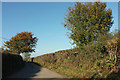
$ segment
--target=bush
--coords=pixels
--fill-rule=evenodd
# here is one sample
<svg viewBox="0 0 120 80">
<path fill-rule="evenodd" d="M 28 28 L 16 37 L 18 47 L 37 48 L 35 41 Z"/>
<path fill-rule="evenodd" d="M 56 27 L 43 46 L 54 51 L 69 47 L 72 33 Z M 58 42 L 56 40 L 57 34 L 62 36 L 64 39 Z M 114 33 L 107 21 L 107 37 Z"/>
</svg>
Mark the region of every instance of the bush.
<svg viewBox="0 0 120 80">
<path fill-rule="evenodd" d="M 114 58 L 115 54 L 113 57 L 114 60 L 111 60 L 109 56 L 109 54 L 113 51 L 114 54 L 115 52 L 115 48 L 116 44 L 118 47 L 117 56 L 117 63 L 115 64 L 120 65 L 120 63 L 118 64 L 118 63 L 120 60 L 120 45 L 119 46 L 118 44 L 120 44 L 120 41 L 119 39 L 114 36 L 109 35 L 111 34 L 107 34 L 103 36 L 100 36 L 99 40 L 95 42 L 91 42 L 89 43 L 85 46 L 79 47 L 81 48 L 76 48 L 67 50 L 59 51 L 54 53 L 46 54 L 36 57 L 33 61 L 42 65 L 43 66 L 49 68 L 47 69 L 52 69 L 65 75 L 68 77 L 72 78 L 76 77 L 77 78 L 84 78 L 82 77 L 89 78 L 106 78 L 111 72 L 116 67 L 113 67 L 115 63 L 115 58 Z M 117 39 L 119 40 L 117 44 L 115 42 L 116 42 L 116 38 Z M 109 42 L 110 44 L 110 45 L 108 44 Z M 83 73 L 80 73 L 81 72 Z"/>
</svg>

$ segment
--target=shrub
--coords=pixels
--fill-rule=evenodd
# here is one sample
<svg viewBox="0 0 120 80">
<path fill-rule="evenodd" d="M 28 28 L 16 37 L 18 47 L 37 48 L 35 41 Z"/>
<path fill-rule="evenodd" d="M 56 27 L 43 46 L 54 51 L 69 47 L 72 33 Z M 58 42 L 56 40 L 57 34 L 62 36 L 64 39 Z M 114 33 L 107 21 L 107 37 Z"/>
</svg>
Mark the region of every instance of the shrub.
<svg viewBox="0 0 120 80">
<path fill-rule="evenodd" d="M 83 77 L 90 78 L 92 77 L 97 78 L 101 78 L 99 77 L 106 78 L 108 74 L 109 75 L 111 71 L 116 70 L 113 68 L 116 68 L 114 64 L 118 64 L 119 60 L 120 62 L 120 57 L 118 56 L 120 53 L 120 45 L 117 45 L 120 44 L 120 40 L 116 37 L 114 36 L 116 35 L 112 36 L 109 34 L 104 35 L 100 36 L 99 40 L 95 42 L 94 41 L 89 43 L 85 46 L 79 47 L 81 48 L 76 48 L 67 50 L 59 51 L 54 53 L 42 55 L 38 57 L 34 58 L 34 62 L 35 61 L 43 66 L 54 70 L 66 75 L 67 72 L 67 78 L 68 76 L 72 78 L 74 77 L 83 78 L 82 74 L 77 74 L 81 71 L 83 71 L 85 76 Z M 117 58 L 115 62 L 115 51 L 116 45 L 118 49 L 117 54 Z M 111 60 L 109 56 L 111 52 L 112 53 L 114 54 L 112 60 Z M 72 75 L 70 74 L 71 72 L 72 74 Z M 117 39 L 117 43 L 116 42 Z M 120 63 L 119 64 L 120 66 Z"/>
<path fill-rule="evenodd" d="M 108 60 L 110 61 L 106 61 L 110 63 L 112 67 L 115 67 L 112 69 L 116 69 L 114 68 L 118 67 L 118 62 L 119 64 L 118 57 L 119 59 L 118 55 L 120 54 L 119 51 L 119 38 L 118 37 L 114 37 L 114 38 L 108 41 L 107 40 L 107 45 L 105 46 L 109 55 L 110 56 Z"/>
</svg>

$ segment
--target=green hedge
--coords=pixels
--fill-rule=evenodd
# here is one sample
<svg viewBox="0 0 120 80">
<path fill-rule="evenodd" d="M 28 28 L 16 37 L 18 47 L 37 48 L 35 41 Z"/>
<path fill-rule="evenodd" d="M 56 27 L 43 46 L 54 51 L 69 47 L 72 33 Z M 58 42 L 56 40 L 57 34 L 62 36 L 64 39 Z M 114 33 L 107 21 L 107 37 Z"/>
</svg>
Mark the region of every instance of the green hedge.
<svg viewBox="0 0 120 80">
<path fill-rule="evenodd" d="M 91 77 L 98 78 L 106 78 L 109 74 L 109 73 L 111 70 L 111 66 L 108 65 L 108 63 L 106 63 L 106 61 L 109 57 L 110 56 L 105 54 L 107 53 L 99 53 L 99 50 L 98 52 L 93 49 L 94 50 L 88 49 L 91 47 L 88 46 L 88 48 L 85 48 L 89 50 L 84 50 L 86 51 L 79 49 L 74 49 L 59 51 L 54 53 L 46 54 L 36 57 L 33 60 L 33 62 L 40 64 L 40 65 L 49 69 L 51 69 L 64 75 L 69 78 L 93 78 Z M 32 59 L 29 59 L 29 61 L 32 61 Z M 85 53 L 88 52 L 87 54 Z"/>
</svg>

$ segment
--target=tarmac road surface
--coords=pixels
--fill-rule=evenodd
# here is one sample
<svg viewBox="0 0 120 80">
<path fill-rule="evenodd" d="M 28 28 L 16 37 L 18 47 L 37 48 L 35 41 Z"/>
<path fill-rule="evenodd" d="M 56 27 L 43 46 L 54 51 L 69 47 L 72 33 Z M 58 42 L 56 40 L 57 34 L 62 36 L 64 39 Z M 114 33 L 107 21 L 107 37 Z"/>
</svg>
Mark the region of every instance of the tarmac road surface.
<svg viewBox="0 0 120 80">
<path fill-rule="evenodd" d="M 20 70 L 20 71 L 13 74 L 8 77 L 9 78 L 55 78 L 52 80 L 56 80 L 56 78 L 63 79 L 61 78 L 65 78 L 63 76 L 57 73 L 42 67 L 36 64 L 28 62 L 27 64 L 26 62 L 24 68 Z"/>
</svg>

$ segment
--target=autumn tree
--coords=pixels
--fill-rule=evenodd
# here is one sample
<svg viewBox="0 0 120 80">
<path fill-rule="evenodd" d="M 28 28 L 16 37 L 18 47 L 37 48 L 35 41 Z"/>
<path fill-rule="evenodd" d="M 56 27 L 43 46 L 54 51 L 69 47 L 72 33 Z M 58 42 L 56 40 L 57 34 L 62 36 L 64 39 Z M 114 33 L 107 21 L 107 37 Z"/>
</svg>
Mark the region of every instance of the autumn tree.
<svg viewBox="0 0 120 80">
<path fill-rule="evenodd" d="M 19 33 L 13 37 L 8 41 L 5 42 L 4 46 L 6 46 L 8 50 L 12 51 L 12 53 L 17 54 L 23 53 L 34 52 L 35 51 L 34 46 L 35 48 L 38 39 L 35 37 L 32 36 L 34 35 L 30 32 L 22 32 L 20 33 Z"/>
<path fill-rule="evenodd" d="M 4 54 L 5 53 L 12 53 L 7 49 L 1 48 L 1 52 Z"/>
<path fill-rule="evenodd" d="M 70 31 L 69 38 L 73 40 L 73 44 L 76 44 L 77 47 L 84 46 L 82 45 L 86 45 L 90 42 L 99 40 L 99 35 L 104 35 L 109 32 L 110 28 L 111 28 L 113 23 L 112 18 L 113 18 L 112 15 L 112 10 L 110 9 L 106 10 L 106 3 L 97 2 L 93 3 L 90 2 L 84 3 L 77 2 L 74 6 L 75 7 L 69 7 L 68 9 L 68 13 L 66 14 L 64 26 L 65 27 Z"/>
</svg>

